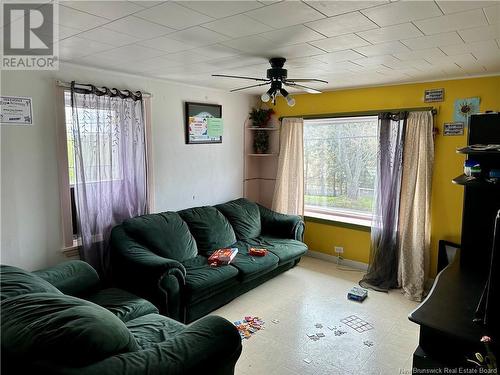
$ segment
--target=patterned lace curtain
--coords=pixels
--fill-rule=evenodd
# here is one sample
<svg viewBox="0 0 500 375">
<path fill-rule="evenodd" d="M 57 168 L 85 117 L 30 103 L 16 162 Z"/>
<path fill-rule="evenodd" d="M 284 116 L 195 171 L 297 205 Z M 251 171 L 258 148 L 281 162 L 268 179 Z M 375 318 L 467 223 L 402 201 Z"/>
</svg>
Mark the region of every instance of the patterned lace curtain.
<svg viewBox="0 0 500 375">
<path fill-rule="evenodd" d="M 94 266 L 102 276 L 107 277 L 110 270 L 109 237 L 112 228 L 127 218 L 147 213 L 147 181 L 145 128 L 142 97 L 140 93 L 123 93 L 117 90 L 91 88 L 87 90 L 76 89 L 72 82 L 71 96 L 72 110 L 72 132 L 74 144 L 75 180 L 75 201 L 77 209 L 78 232 L 81 237 L 80 257 Z"/>
</svg>

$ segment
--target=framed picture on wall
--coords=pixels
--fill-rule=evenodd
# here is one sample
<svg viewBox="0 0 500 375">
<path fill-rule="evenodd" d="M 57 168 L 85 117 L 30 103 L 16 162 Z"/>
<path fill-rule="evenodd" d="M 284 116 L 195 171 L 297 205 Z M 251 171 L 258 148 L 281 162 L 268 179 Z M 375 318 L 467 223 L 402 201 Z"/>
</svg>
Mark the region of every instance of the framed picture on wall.
<svg viewBox="0 0 500 375">
<path fill-rule="evenodd" d="M 185 122 L 186 144 L 197 144 L 218 143 L 222 143 L 223 128 L 222 111 L 222 105 L 201 103 L 185 102 Z"/>
</svg>

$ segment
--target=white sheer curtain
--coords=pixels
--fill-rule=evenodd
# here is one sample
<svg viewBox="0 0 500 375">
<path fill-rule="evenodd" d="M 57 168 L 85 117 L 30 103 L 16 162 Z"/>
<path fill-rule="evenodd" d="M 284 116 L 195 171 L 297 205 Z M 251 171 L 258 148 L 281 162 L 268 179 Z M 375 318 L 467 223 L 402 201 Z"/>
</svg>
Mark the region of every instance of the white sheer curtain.
<svg viewBox="0 0 500 375">
<path fill-rule="evenodd" d="M 408 116 L 405 133 L 403 161 L 403 170 L 400 202 L 399 239 L 399 256 L 398 283 L 406 297 L 420 302 L 424 296 L 429 267 L 430 235 L 430 209 L 432 170 L 434 155 L 433 132 L 433 117 L 430 111 L 424 112 L 411 112 Z"/>
<path fill-rule="evenodd" d="M 303 215 L 304 207 L 304 156 L 303 133 L 303 118 L 284 118 L 282 122 L 280 138 L 280 150 L 276 182 L 272 204 L 272 209 L 278 212 L 286 214 Z"/>
</svg>

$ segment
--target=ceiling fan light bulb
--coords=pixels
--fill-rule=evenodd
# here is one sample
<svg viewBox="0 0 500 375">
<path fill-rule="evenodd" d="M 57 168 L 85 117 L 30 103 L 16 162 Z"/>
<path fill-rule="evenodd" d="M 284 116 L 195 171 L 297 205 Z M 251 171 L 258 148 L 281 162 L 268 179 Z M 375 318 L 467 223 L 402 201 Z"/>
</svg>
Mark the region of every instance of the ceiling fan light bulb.
<svg viewBox="0 0 500 375">
<path fill-rule="evenodd" d="M 266 92 L 267 93 L 263 93 L 261 96 L 262 103 L 263 102 L 267 102 L 271 99 L 270 95 Z"/>
<path fill-rule="evenodd" d="M 295 99 L 290 95 L 287 95 L 285 98 L 287 102 L 288 106 L 293 107 L 296 103 Z"/>
</svg>

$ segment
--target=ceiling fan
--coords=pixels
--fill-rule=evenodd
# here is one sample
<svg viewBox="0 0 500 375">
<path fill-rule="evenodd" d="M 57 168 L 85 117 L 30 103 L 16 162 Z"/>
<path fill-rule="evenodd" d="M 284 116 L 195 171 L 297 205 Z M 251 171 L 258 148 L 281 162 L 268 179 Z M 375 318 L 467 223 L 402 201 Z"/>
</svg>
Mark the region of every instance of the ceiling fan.
<svg viewBox="0 0 500 375">
<path fill-rule="evenodd" d="M 230 92 L 234 92 L 260 86 L 264 86 L 270 84 L 269 90 L 261 95 L 261 99 L 264 103 L 270 100 L 275 104 L 277 95 L 280 94 L 285 98 L 289 106 L 295 106 L 295 100 L 283 86 L 301 89 L 309 93 L 315 94 L 322 93 L 319 90 L 299 84 L 298 82 L 302 83 L 313 82 L 328 83 L 327 81 L 318 79 L 297 79 L 287 78 L 287 69 L 283 68 L 286 59 L 281 57 L 270 58 L 269 62 L 272 68 L 267 69 L 267 78 L 259 78 L 243 76 L 239 76 L 219 74 L 214 74 L 211 76 L 218 77 L 233 78 L 258 81 L 263 83 L 253 85 L 230 90 Z"/>
</svg>

